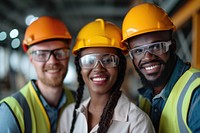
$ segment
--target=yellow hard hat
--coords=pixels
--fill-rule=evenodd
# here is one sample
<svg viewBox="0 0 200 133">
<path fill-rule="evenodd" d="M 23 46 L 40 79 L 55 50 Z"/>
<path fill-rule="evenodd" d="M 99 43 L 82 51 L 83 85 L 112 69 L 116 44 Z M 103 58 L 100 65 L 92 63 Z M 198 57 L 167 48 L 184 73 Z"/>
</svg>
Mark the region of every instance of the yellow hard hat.
<svg viewBox="0 0 200 133">
<path fill-rule="evenodd" d="M 89 47 L 114 47 L 122 50 L 124 52 L 122 53 L 127 53 L 127 47 L 121 42 L 122 38 L 121 31 L 119 27 L 112 23 L 107 21 L 105 21 L 102 19 L 96 19 L 96 20 L 89 23 L 82 28 L 78 34 L 76 40 L 75 45 L 73 48 L 72 53 L 76 55 L 78 50 Z"/>
<path fill-rule="evenodd" d="M 22 46 L 24 51 L 26 52 L 28 50 L 28 46 L 30 46 L 39 42 L 51 39 L 65 39 L 71 41 L 72 37 L 67 28 L 63 22 L 55 18 L 48 16 L 43 16 L 41 17 L 32 23 L 31 24 L 26 30 L 25 35 Z"/>
<path fill-rule="evenodd" d="M 123 38 L 122 42 L 124 42 L 129 38 L 142 34 L 150 32 L 168 30 L 173 30 L 173 32 L 176 28 L 167 14 L 164 10 L 157 6 L 153 4 L 149 3 L 144 3 L 139 5 L 138 5 L 129 10 L 124 19 L 122 25 L 122 34 Z"/>
</svg>

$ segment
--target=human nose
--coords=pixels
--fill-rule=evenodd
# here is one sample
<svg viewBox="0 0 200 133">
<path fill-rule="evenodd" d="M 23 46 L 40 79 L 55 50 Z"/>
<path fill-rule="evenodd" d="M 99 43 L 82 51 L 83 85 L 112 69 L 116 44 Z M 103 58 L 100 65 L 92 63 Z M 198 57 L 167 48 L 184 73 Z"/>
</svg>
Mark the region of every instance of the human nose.
<svg viewBox="0 0 200 133">
<path fill-rule="evenodd" d="M 53 62 L 58 61 L 55 54 L 52 52 L 49 54 L 49 59 L 47 61 L 49 62 Z"/>
<path fill-rule="evenodd" d="M 148 49 L 144 51 L 142 59 L 143 61 L 146 60 L 150 60 L 153 55 Z"/>
<path fill-rule="evenodd" d="M 103 64 L 99 59 L 94 66 L 93 70 L 94 69 L 99 69 L 104 68 L 104 65 Z"/>
<path fill-rule="evenodd" d="M 146 46 L 145 48 L 144 46 L 143 55 L 143 56 L 147 53 L 148 53 L 152 54 L 148 46 Z"/>
</svg>

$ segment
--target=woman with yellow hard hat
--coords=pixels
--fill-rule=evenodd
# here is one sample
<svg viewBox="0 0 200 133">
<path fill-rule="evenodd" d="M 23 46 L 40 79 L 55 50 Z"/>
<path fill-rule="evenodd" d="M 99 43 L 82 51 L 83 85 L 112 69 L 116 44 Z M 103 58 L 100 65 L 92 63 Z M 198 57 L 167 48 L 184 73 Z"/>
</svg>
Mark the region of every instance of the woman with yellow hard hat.
<svg viewBox="0 0 200 133">
<path fill-rule="evenodd" d="M 112 23 L 101 19 L 97 19 L 89 23 L 82 28 L 79 33 L 77 37 L 75 45 L 73 49 L 73 54 L 75 54 L 75 63 L 78 76 L 78 80 L 79 84 L 77 91 L 77 96 L 76 103 L 70 105 L 65 109 L 59 122 L 58 131 L 60 133 L 66 132 L 83 133 L 93 132 L 102 133 L 110 132 L 115 133 L 119 132 L 122 133 L 136 133 L 141 132 L 145 133 L 154 132 L 154 129 L 150 120 L 148 116 L 135 105 L 131 102 L 128 99 L 121 91 L 120 88 L 124 80 L 125 73 L 126 67 L 126 59 L 124 55 L 128 52 L 126 46 L 121 43 L 122 38 L 120 29 Z M 89 98 L 82 102 L 81 102 L 83 94 L 84 86 L 85 84 L 89 90 L 90 96 Z"/>
</svg>

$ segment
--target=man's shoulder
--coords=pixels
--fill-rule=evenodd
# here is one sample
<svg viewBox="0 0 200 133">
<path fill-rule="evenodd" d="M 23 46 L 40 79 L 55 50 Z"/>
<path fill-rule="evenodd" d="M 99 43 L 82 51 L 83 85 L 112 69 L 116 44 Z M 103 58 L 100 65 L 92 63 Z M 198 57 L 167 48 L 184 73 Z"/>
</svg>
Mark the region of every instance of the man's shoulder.
<svg viewBox="0 0 200 133">
<path fill-rule="evenodd" d="M 0 105 L 0 117 L 1 115 L 0 120 L 0 126 L 1 132 L 8 132 L 8 131 L 17 133 L 20 132 L 19 129 L 18 125 L 14 116 L 11 110 L 8 105 L 4 102 L 3 101 Z"/>
<path fill-rule="evenodd" d="M 11 110 L 12 109 L 10 109 L 8 104 L 6 102 L 2 102 L 0 105 L 0 115 L 1 117 L 6 116 L 4 115 L 10 116 L 11 113 L 12 115 Z"/>
</svg>

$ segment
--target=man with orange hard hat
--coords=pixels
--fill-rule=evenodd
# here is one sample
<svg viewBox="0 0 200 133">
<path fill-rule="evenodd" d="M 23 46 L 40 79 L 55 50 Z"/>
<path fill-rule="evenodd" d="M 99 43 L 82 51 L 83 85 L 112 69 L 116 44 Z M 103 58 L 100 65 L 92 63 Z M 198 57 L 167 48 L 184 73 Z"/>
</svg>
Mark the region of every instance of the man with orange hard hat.
<svg viewBox="0 0 200 133">
<path fill-rule="evenodd" d="M 162 133 L 186 133 L 190 132 L 195 133 L 200 132 L 200 115 L 199 111 L 200 107 L 200 71 L 192 67 L 190 63 L 184 63 L 178 56 L 175 52 L 176 49 L 175 42 L 172 38 L 172 33 L 176 29 L 174 25 L 165 11 L 159 7 L 153 4 L 149 3 L 143 3 L 132 8 L 126 15 L 123 21 L 122 28 L 123 42 L 127 44 L 129 48 L 129 54 L 132 60 L 134 66 L 140 76 L 143 86 L 143 87 L 139 89 L 139 107 L 147 113 L 148 113 L 150 117 L 157 132 Z"/>
<path fill-rule="evenodd" d="M 12 132 L 13 133 L 55 133 L 57 126 L 57 122 L 63 108 L 74 101 L 73 92 L 66 88 L 63 83 L 65 77 L 68 70 L 68 65 L 70 54 L 69 46 L 72 38 L 67 28 L 63 22 L 55 18 L 48 16 L 43 16 L 38 19 L 32 23 L 26 30 L 24 39 L 22 44 L 24 51 L 28 54 L 30 62 L 31 62 L 35 69 L 37 74 L 37 79 L 33 79 L 28 82 L 24 87 L 14 94 L 1 100 L 0 107 L 0 128 L 1 132 L 6 133 Z"/>
</svg>

